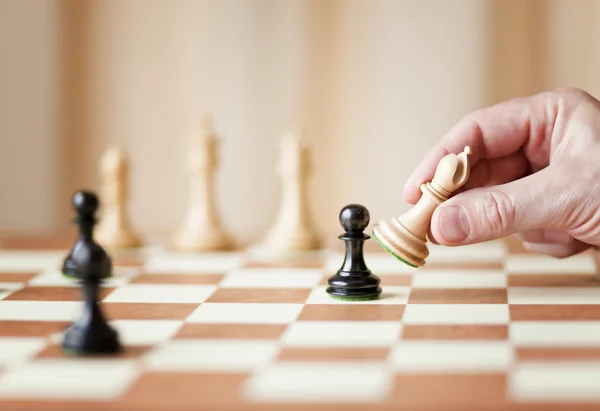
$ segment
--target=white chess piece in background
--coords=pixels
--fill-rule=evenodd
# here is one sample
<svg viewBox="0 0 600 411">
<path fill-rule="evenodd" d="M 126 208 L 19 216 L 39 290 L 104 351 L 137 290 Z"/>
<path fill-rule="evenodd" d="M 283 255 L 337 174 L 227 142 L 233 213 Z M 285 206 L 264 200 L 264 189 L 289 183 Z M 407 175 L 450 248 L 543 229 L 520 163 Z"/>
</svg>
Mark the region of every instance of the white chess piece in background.
<svg viewBox="0 0 600 411">
<path fill-rule="evenodd" d="M 262 246 L 270 251 L 285 253 L 299 251 L 316 250 L 321 247 L 321 241 L 310 214 L 308 196 L 308 179 L 311 169 L 311 165 L 309 156 L 310 150 L 301 136 L 295 133 L 289 133 L 282 138 L 281 145 L 281 151 L 278 166 L 278 172 L 280 176 L 282 190 L 279 211 L 274 224 L 268 232 Z"/>
<path fill-rule="evenodd" d="M 142 244 L 140 238 L 132 228 L 127 215 L 129 168 L 128 162 L 123 152 L 114 148 L 110 148 L 103 155 L 100 166 L 101 176 L 101 217 L 94 234 L 95 240 L 103 246 L 110 248 L 129 248 L 138 247 Z"/>
<path fill-rule="evenodd" d="M 218 215 L 216 208 L 214 184 L 214 176 L 218 166 L 218 138 L 214 132 L 211 119 L 206 116 L 201 119 L 200 130 L 192 135 L 188 161 L 188 168 L 190 176 L 189 207 L 182 226 L 175 236 L 173 246 L 178 249 L 192 251 L 217 251 L 228 250 L 234 248 L 234 242 L 223 226 Z"/>
</svg>

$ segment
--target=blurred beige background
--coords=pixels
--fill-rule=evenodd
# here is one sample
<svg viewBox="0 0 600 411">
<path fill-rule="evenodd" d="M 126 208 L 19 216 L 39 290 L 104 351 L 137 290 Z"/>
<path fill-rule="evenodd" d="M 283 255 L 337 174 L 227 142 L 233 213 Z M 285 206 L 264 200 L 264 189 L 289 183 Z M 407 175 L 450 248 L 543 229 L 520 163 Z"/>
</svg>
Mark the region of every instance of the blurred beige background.
<svg viewBox="0 0 600 411">
<path fill-rule="evenodd" d="M 0 0 L 0 231 L 49 232 L 69 225 L 72 214 L 68 197 L 78 188 L 98 189 L 98 160 L 109 144 L 126 148 L 131 162 L 131 220 L 144 235 L 171 234 L 182 221 L 186 208 L 189 182 L 184 162 L 189 139 L 203 113 L 211 114 L 222 140 L 217 188 L 220 215 L 227 227 L 243 242 L 261 239 L 278 210 L 280 187 L 275 170 L 280 138 L 291 129 L 303 128 L 313 148 L 314 171 L 311 180 L 311 207 L 320 230 L 329 236 L 339 233 L 338 210 L 349 202 L 360 202 L 370 209 L 372 221 L 406 211 L 401 188 L 414 166 L 443 133 L 469 111 L 508 98 L 566 85 L 584 88 L 596 96 L 600 91 L 600 1 L 546 0 L 252 0 L 177 1 L 141 0 Z"/>
</svg>

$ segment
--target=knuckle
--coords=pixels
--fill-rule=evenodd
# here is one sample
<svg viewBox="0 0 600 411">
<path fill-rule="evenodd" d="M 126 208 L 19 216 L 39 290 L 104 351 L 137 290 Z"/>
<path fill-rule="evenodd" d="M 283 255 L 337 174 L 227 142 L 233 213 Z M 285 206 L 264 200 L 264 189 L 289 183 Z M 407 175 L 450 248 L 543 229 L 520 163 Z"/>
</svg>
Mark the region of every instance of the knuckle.
<svg viewBox="0 0 600 411">
<path fill-rule="evenodd" d="M 564 87 L 558 88 L 553 92 L 566 98 L 583 99 L 591 97 L 589 93 L 582 89 L 577 87 L 567 86 L 569 87 Z"/>
<path fill-rule="evenodd" d="M 597 101 L 589 93 L 582 89 L 575 87 L 563 87 L 561 88 L 557 88 L 550 91 L 545 91 L 538 94 L 535 99 L 546 106 L 550 117 L 554 117 L 558 115 L 557 111 L 565 110 L 569 111 L 583 103 L 584 104 L 597 104 Z"/>
<path fill-rule="evenodd" d="M 508 231 L 510 227 L 515 221 L 515 208 L 512 199 L 505 193 L 499 190 L 493 190 L 486 193 L 480 204 L 480 217 L 483 221 L 483 228 L 487 231 L 496 235 L 500 235 Z"/>
</svg>

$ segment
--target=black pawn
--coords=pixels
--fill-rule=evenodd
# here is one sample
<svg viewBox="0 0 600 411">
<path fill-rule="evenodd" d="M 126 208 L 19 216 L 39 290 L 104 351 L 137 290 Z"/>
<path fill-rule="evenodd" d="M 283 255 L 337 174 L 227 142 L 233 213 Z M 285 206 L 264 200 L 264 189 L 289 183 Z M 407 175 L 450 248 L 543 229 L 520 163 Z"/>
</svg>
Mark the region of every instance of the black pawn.
<svg viewBox="0 0 600 411">
<path fill-rule="evenodd" d="M 98 304 L 98 292 L 101 282 L 112 275 L 112 260 L 103 248 L 93 240 L 93 230 L 96 223 L 95 215 L 99 204 L 97 196 L 90 192 L 81 191 L 73 195 L 72 202 L 77 215 L 75 221 L 78 226 L 79 236 L 75 245 L 63 265 L 63 271 L 66 275 L 76 279 L 82 283 L 83 297 L 83 312 L 79 319 L 70 326 L 66 331 L 63 342 L 64 351 L 75 354 L 104 354 L 115 353 L 121 350 L 118 334 L 107 322 Z"/>
<path fill-rule="evenodd" d="M 368 300 L 377 298 L 381 293 L 380 278 L 373 274 L 366 265 L 364 258 L 363 247 L 365 241 L 371 237 L 364 232 L 370 221 L 369 211 L 363 206 L 358 204 L 350 204 L 342 209 L 339 216 L 339 220 L 346 233 L 337 237 L 345 241 L 345 258 L 342 266 L 335 275 L 329 278 L 328 282 L 329 286 L 325 291 L 333 297 L 348 300 Z"/>
</svg>

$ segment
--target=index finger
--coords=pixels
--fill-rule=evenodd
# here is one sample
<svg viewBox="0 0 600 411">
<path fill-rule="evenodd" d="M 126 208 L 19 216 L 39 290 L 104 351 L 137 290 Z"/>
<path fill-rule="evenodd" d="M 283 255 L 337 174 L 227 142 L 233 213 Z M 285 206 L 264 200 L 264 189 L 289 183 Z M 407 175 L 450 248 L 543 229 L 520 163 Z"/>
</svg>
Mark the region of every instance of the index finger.
<svg viewBox="0 0 600 411">
<path fill-rule="evenodd" d="M 480 159 L 491 159 L 503 157 L 516 152 L 526 145 L 536 146 L 543 143 L 551 136 L 554 123 L 557 116 L 556 100 L 551 93 L 543 93 L 532 96 L 505 101 L 492 106 L 475 111 L 465 117 L 446 134 L 426 156 L 407 181 L 404 187 L 404 195 L 406 200 L 411 203 L 416 202 L 420 196 L 419 186 L 432 179 L 439 161 L 449 153 L 457 154 L 464 150 L 465 146 L 470 146 L 472 153 L 470 160 L 471 167 L 475 166 Z"/>
</svg>

